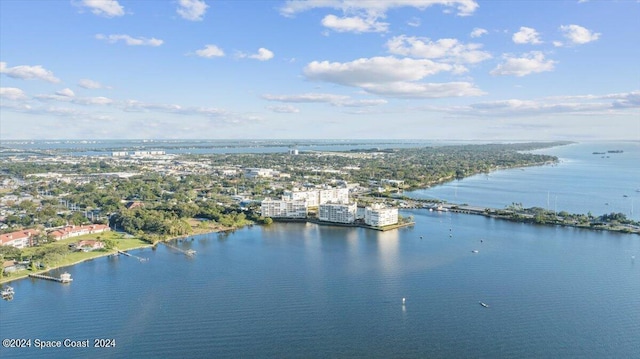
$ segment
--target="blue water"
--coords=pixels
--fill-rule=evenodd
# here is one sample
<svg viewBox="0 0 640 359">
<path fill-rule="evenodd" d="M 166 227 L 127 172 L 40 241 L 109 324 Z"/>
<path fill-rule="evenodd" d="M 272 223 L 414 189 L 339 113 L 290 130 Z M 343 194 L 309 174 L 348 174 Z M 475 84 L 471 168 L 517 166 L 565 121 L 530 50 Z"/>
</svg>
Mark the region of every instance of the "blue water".
<svg viewBox="0 0 640 359">
<path fill-rule="evenodd" d="M 407 193 L 410 197 L 439 199 L 454 203 L 467 203 L 471 205 L 504 208 L 514 202 L 522 203 L 524 207 L 540 207 L 552 210 L 586 214 L 590 211 L 594 215 L 616 212 L 624 213 L 628 217 L 640 221 L 640 142 L 618 142 L 616 143 L 582 143 L 539 150 L 532 152 L 557 156 L 560 160 L 559 164 L 535 167 L 511 169 L 478 175 L 426 189 Z M 624 153 L 608 153 L 604 155 L 594 155 L 593 152 L 604 152 L 620 149 Z"/>
<path fill-rule="evenodd" d="M 293 223 L 249 227 L 227 234 L 211 234 L 190 238 L 175 245 L 198 251 L 193 259 L 165 246 L 137 250 L 132 253 L 150 260 L 142 263 L 130 257 L 100 258 L 67 268 L 74 280 L 69 286 L 30 278 L 11 283 L 17 293 L 12 301 L 0 301 L 0 339 L 15 338 L 53 340 L 116 339 L 115 349 L 70 349 L 0 348 L 0 358 L 255 358 L 636 358 L 640 349 L 640 236 L 562 227 L 522 224 L 470 215 L 415 210 L 402 212 L 415 218 L 416 226 L 387 232 Z M 456 182 L 459 202 L 489 205 L 505 200 L 546 207 L 548 190 L 551 204 L 570 203 L 582 214 L 598 203 L 616 193 L 634 195 L 637 182 L 637 143 L 597 148 L 585 143 L 543 151 L 557 154 L 563 159 L 560 165 L 504 171 Z M 590 152 L 620 148 L 626 152 L 603 159 Z M 446 185 L 422 192 L 430 197 L 452 186 Z M 538 178 L 547 178 L 548 187 L 540 184 Z M 588 193 L 582 203 L 576 193 Z"/>
<path fill-rule="evenodd" d="M 182 247 L 199 251 L 193 260 L 165 246 L 132 252 L 150 260 L 143 264 L 129 257 L 101 258 L 68 268 L 75 281 L 69 285 L 30 279 L 13 282 L 17 294 L 12 302 L 0 302 L 1 338 L 40 338 L 45 340 L 115 338 L 117 345 L 114 349 L 0 349 L 2 358 L 25 357 L 145 357 L 234 358 L 241 357 L 300 358 L 355 357 L 364 358 L 539 357 L 626 358 L 636 357 L 640 346 L 640 240 L 638 236 L 555 227 L 525 225 L 463 214 L 443 214 L 418 210 L 404 213 L 415 216 L 416 227 L 381 233 L 362 229 L 324 227 L 308 224 L 281 224 L 243 229 L 229 235 L 212 234 L 177 243 Z M 490 304 L 490 309 L 479 306 L 480 301 Z"/>
</svg>

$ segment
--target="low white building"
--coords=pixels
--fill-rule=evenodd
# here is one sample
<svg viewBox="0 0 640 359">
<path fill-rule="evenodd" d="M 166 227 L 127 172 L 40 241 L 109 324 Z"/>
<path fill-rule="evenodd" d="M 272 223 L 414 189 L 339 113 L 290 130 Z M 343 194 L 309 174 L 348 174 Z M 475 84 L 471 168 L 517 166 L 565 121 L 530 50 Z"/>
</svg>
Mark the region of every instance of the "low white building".
<svg viewBox="0 0 640 359">
<path fill-rule="evenodd" d="M 274 177 L 278 175 L 278 172 L 272 169 L 260 168 L 245 168 L 244 170 L 244 174 L 246 178 L 259 178 L 257 177 L 269 178 Z"/>
<path fill-rule="evenodd" d="M 263 217 L 280 218 L 306 218 L 307 214 L 307 203 L 303 200 L 280 200 L 266 199 L 261 202 L 261 214 Z"/>
<path fill-rule="evenodd" d="M 319 206 L 318 218 L 322 221 L 332 222 L 339 223 L 352 223 L 355 221 L 356 217 L 357 206 L 355 202 L 350 203 L 326 203 Z"/>
<path fill-rule="evenodd" d="M 12 246 L 20 249 L 28 247 L 32 245 L 33 238 L 40 232 L 34 229 L 27 229 L 25 230 L 17 231 L 0 235 L 0 245 L 7 246 Z"/>
<path fill-rule="evenodd" d="M 365 217 L 364 215 L 365 224 L 376 227 L 381 227 L 398 223 L 398 209 L 391 207 L 386 207 L 380 204 L 374 204 L 365 208 Z"/>
</svg>

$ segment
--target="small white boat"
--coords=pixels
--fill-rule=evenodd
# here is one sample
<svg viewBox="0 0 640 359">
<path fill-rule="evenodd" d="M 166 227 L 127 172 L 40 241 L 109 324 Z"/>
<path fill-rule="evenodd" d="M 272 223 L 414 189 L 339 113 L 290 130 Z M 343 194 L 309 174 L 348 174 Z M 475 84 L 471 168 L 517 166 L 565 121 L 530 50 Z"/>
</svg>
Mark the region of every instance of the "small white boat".
<svg viewBox="0 0 640 359">
<path fill-rule="evenodd" d="M 2 298 L 7 299 L 11 297 L 15 294 L 14 289 L 10 286 L 5 287 L 0 293 L 2 297 Z"/>
<path fill-rule="evenodd" d="M 479 251 L 477 250 L 473 250 L 470 252 L 475 253 L 479 253 Z"/>
<path fill-rule="evenodd" d="M 489 305 L 483 302 L 479 302 L 480 305 L 486 308 L 489 308 Z"/>
</svg>

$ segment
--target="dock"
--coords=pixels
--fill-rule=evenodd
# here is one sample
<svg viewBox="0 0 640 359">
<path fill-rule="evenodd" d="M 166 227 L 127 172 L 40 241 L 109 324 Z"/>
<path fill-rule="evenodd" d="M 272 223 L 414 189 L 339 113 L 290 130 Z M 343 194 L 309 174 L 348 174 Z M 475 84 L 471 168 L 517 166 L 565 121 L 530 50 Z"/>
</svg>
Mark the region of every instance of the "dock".
<svg viewBox="0 0 640 359">
<path fill-rule="evenodd" d="M 148 261 L 148 258 L 145 258 L 141 257 L 125 252 L 118 250 L 117 249 L 117 253 L 120 254 L 130 257 L 138 259 L 140 262 L 144 262 Z"/>
<path fill-rule="evenodd" d="M 46 275 L 38 274 L 29 274 L 29 277 L 34 278 L 48 280 L 54 281 L 62 283 L 69 283 L 73 281 L 69 273 L 66 272 L 62 274 L 61 273 L 60 277 L 54 277 Z"/>
<path fill-rule="evenodd" d="M 179 248 L 166 242 L 162 242 L 163 244 L 172 249 L 182 253 L 186 255 L 187 256 L 191 257 L 195 256 L 196 252 L 195 250 L 189 249 L 186 250 L 182 249 Z"/>
</svg>

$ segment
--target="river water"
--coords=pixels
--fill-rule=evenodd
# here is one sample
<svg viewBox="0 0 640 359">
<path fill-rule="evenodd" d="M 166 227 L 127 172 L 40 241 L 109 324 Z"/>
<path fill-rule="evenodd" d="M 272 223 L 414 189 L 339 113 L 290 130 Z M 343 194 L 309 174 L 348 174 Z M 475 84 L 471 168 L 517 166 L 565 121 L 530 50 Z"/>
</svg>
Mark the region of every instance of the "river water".
<svg viewBox="0 0 640 359">
<path fill-rule="evenodd" d="M 624 213 L 628 217 L 640 221 L 640 142 L 593 142 L 575 144 L 540 150 L 531 152 L 556 156 L 561 160 L 558 164 L 525 168 L 518 168 L 477 175 L 424 190 L 414 191 L 406 194 L 416 198 L 434 198 L 456 203 L 466 203 L 473 205 L 500 208 L 516 203 L 521 203 L 525 207 L 541 207 L 545 209 L 587 214 L 590 210 L 594 216 L 616 212 Z M 608 153 L 609 150 L 621 150 L 623 153 Z M 605 152 L 605 154 L 593 154 L 593 152 Z"/>
<path fill-rule="evenodd" d="M 198 251 L 194 259 L 165 246 L 131 251 L 150 260 L 143 263 L 129 257 L 104 257 L 66 268 L 75 280 L 69 285 L 29 278 L 11 283 L 16 293 L 13 301 L 0 301 L 0 338 L 32 339 L 31 348 L 0 348 L 0 358 L 178 358 L 605 358 L 637 358 L 640 346 L 640 236 L 635 235 L 516 223 L 471 215 L 411 210 L 402 214 L 414 216 L 416 226 L 386 232 L 298 223 L 277 223 L 267 227 L 255 226 L 229 233 L 195 236 L 174 245 Z M 575 184 L 576 173 L 590 173 L 595 161 L 608 162 L 589 151 L 583 162 L 569 154 L 580 147 L 552 149 L 568 153 L 560 165 L 507 171 L 513 180 L 502 179 L 501 191 L 516 193 L 522 176 L 540 171 L 555 172 L 554 182 L 542 190 L 542 203 L 546 206 L 547 191 L 560 202 L 562 179 Z M 100 338 L 115 339 L 115 348 L 34 348 L 36 340 L 91 340 Z M 488 205 L 501 193 L 474 185 L 481 192 L 460 201 Z M 611 172 L 611 181 L 638 170 L 633 160 Z M 495 171 L 488 179 L 472 178 L 469 182 L 491 183 L 505 173 Z M 610 155 L 609 163 L 621 159 L 633 150 L 624 148 L 624 153 Z M 441 196 L 442 187 L 422 192 L 426 196 Z M 610 192 L 629 193 L 634 182 Z M 469 184 L 464 181 L 458 182 L 458 198 Z M 512 200 L 531 206 L 526 197 Z"/>
</svg>

